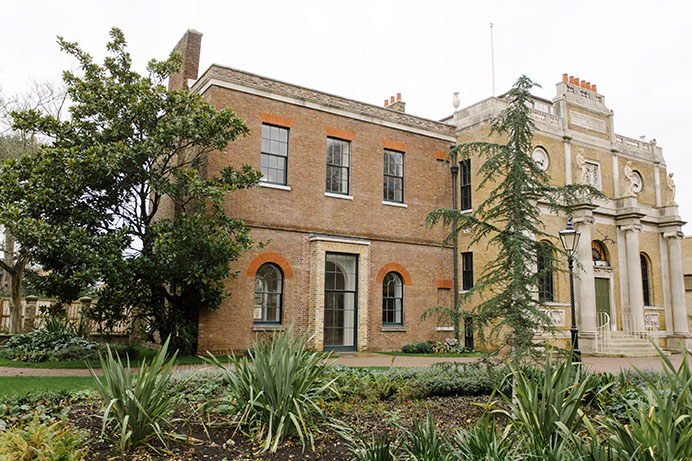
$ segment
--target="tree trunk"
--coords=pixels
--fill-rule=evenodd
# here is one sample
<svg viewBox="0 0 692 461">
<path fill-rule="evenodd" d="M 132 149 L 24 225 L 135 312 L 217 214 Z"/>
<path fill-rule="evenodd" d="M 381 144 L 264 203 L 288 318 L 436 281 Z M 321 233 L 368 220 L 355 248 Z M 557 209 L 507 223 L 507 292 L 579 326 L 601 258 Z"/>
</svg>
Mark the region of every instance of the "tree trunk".
<svg viewBox="0 0 692 461">
<path fill-rule="evenodd" d="M 22 332 L 22 306 L 21 302 L 23 271 L 27 261 L 19 259 L 14 267 L 14 271 L 10 273 L 11 294 L 10 317 L 10 334 L 17 334 Z"/>
<path fill-rule="evenodd" d="M 14 263 L 14 248 L 15 244 L 14 240 L 6 230 L 5 234 L 4 259 L 5 264 L 10 267 L 13 267 Z M 5 290 L 10 291 L 10 283 L 11 277 L 8 271 L 3 269 L 1 273 L 0 284 L 0 290 Z"/>
</svg>

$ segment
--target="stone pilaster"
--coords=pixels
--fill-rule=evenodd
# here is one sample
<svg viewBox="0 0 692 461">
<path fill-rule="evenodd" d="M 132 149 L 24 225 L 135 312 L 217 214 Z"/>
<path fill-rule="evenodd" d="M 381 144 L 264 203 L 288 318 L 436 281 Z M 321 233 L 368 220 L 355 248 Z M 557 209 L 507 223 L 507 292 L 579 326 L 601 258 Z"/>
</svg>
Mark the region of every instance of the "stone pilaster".
<svg viewBox="0 0 692 461">
<path fill-rule="evenodd" d="M 664 233 L 664 237 L 667 241 L 669 261 L 671 297 L 672 299 L 673 323 L 674 336 L 690 336 L 688 325 L 687 312 L 685 300 L 684 281 L 683 276 L 682 259 L 681 240 L 683 236 L 681 231 Z"/>
<path fill-rule="evenodd" d="M 36 317 L 38 297 L 31 295 L 25 297 L 25 310 L 23 324 L 23 330 L 26 332 L 33 330 L 35 326 L 35 317 Z"/>
<path fill-rule="evenodd" d="M 641 332 L 645 330 L 644 323 L 643 288 L 642 282 L 639 235 L 642 229 L 641 224 L 629 224 L 621 227 L 625 235 L 626 251 L 629 311 L 632 317 L 632 327 L 634 331 Z"/>
<path fill-rule="evenodd" d="M 573 221 L 575 225 L 576 230 L 581 233 L 576 255 L 581 267 L 575 267 L 575 275 L 578 282 L 576 291 L 578 298 L 580 327 L 580 332 L 591 334 L 595 334 L 596 328 L 596 308 L 592 250 L 591 251 L 592 234 L 592 227 L 594 223 L 594 216 L 586 215 L 581 217 L 575 217 Z"/>
</svg>

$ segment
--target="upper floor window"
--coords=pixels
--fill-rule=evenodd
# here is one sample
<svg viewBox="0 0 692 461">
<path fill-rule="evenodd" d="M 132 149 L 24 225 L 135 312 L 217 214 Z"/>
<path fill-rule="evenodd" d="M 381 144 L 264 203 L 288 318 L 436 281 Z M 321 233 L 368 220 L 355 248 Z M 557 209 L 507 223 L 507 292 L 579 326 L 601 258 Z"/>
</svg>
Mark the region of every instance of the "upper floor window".
<svg viewBox="0 0 692 461">
<path fill-rule="evenodd" d="M 459 162 L 460 182 L 460 202 L 461 210 L 468 210 L 472 209 L 472 204 L 471 200 L 472 196 L 471 183 L 471 170 L 470 159 L 467 159 Z"/>
<path fill-rule="evenodd" d="M 331 138 L 327 138 L 327 163 L 326 186 L 326 191 L 329 192 L 349 195 L 349 190 L 350 149 L 350 142 L 338 139 Z"/>
<path fill-rule="evenodd" d="M 651 306 L 650 280 L 650 265 L 647 256 L 644 254 L 640 254 L 641 268 L 642 283 L 643 293 L 643 300 L 645 306 Z"/>
<path fill-rule="evenodd" d="M 403 284 L 401 276 L 395 272 L 389 272 L 385 277 L 383 281 L 382 314 L 382 323 L 385 325 L 403 325 Z"/>
<path fill-rule="evenodd" d="M 282 316 L 283 286 L 283 276 L 279 268 L 275 265 L 271 263 L 265 263 L 257 270 L 255 278 L 254 313 L 254 323 L 281 323 Z"/>
<path fill-rule="evenodd" d="M 263 176 L 262 181 L 283 185 L 287 184 L 288 129 L 286 128 L 266 124 L 262 124 L 261 154 L 260 165 Z"/>
<path fill-rule="evenodd" d="M 470 290 L 473 286 L 474 283 L 473 278 L 473 252 L 461 252 L 462 274 L 462 290 L 465 291 Z"/>
<path fill-rule="evenodd" d="M 537 254 L 538 289 L 539 301 L 550 302 L 554 301 L 553 270 L 553 259 L 550 244 L 546 242 L 539 242 Z"/>
<path fill-rule="evenodd" d="M 404 153 L 385 149 L 384 152 L 384 201 L 404 203 L 404 198 L 403 190 L 404 186 Z"/>
<path fill-rule="evenodd" d="M 685 274 L 684 277 L 684 283 L 685 291 L 692 291 L 692 274 Z"/>
<path fill-rule="evenodd" d="M 598 240 L 594 240 L 592 243 L 592 257 L 594 265 L 603 266 L 610 266 L 608 259 L 607 252 L 605 246 L 602 242 Z"/>
</svg>

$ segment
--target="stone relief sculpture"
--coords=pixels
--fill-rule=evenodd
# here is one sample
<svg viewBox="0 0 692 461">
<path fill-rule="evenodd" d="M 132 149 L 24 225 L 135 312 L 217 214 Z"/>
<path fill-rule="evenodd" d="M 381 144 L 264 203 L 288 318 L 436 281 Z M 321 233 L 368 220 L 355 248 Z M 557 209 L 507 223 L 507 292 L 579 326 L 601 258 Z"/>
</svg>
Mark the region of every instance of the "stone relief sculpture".
<svg viewBox="0 0 692 461">
<path fill-rule="evenodd" d="M 676 204 L 675 201 L 676 186 L 673 178 L 673 174 L 672 172 L 668 174 L 667 179 L 667 186 L 670 191 L 669 198 L 667 203 L 668 205 L 672 205 Z"/>
<path fill-rule="evenodd" d="M 576 160 L 577 167 L 579 170 L 579 184 L 587 184 L 587 168 L 585 159 L 583 155 L 583 149 L 579 149 L 577 153 Z"/>
<path fill-rule="evenodd" d="M 627 182 L 628 182 L 627 187 L 625 191 L 625 196 L 636 196 L 636 181 L 631 161 L 627 161 L 627 162 L 624 168 L 624 176 Z"/>
</svg>

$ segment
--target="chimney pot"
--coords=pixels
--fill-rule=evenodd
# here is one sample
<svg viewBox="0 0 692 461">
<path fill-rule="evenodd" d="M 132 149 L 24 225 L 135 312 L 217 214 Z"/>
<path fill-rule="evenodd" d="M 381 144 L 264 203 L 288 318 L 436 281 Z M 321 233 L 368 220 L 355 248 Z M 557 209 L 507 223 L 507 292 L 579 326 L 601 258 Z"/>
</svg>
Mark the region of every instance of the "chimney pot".
<svg viewBox="0 0 692 461">
<path fill-rule="evenodd" d="M 562 81 L 564 82 L 568 82 L 568 75 L 567 73 L 563 73 L 562 76 Z"/>
<path fill-rule="evenodd" d="M 392 104 L 396 101 L 395 100 L 394 96 L 391 96 L 390 99 L 390 104 Z"/>
<path fill-rule="evenodd" d="M 593 92 L 597 92 L 597 88 L 596 84 L 592 84 L 591 89 Z"/>
<path fill-rule="evenodd" d="M 574 84 L 574 78 L 573 76 L 569 76 L 569 82 L 570 84 Z"/>
<path fill-rule="evenodd" d="M 388 99 L 385 98 L 384 101 L 384 107 L 387 107 L 388 105 Z"/>
<path fill-rule="evenodd" d="M 582 80 L 581 83 L 581 87 L 583 88 L 587 88 L 587 82 Z"/>
<path fill-rule="evenodd" d="M 591 88 L 591 84 L 590 82 L 586 82 L 586 87 L 589 91 Z"/>
<path fill-rule="evenodd" d="M 396 98 L 397 101 L 401 101 L 401 93 L 397 93 Z"/>
<path fill-rule="evenodd" d="M 577 77 L 575 77 L 574 82 L 575 85 L 580 86 L 580 79 Z"/>
</svg>

